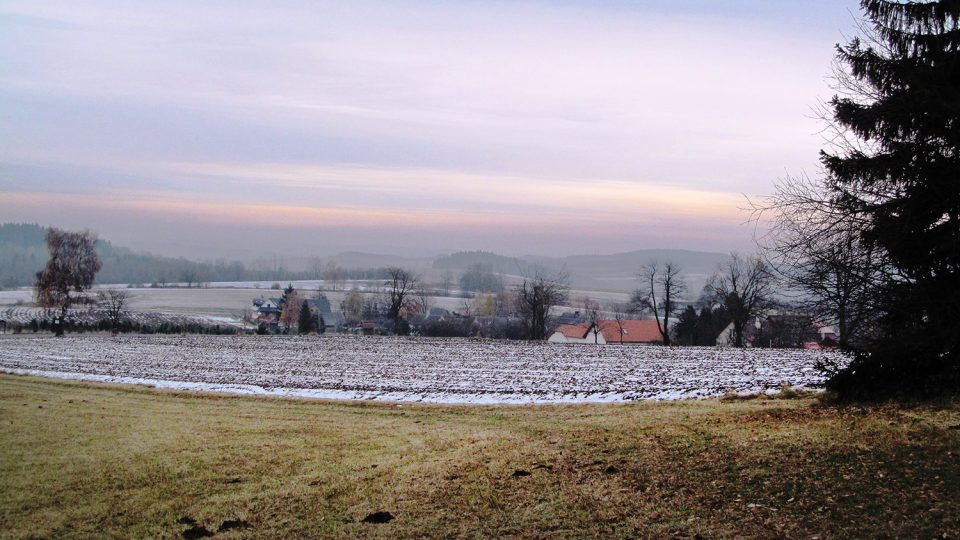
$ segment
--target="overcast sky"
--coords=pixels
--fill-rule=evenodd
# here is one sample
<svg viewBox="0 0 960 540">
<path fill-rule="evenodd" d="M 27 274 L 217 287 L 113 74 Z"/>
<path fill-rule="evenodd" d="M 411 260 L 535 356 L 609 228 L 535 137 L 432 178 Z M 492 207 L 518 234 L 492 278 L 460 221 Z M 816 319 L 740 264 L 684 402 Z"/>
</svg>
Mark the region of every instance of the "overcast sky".
<svg viewBox="0 0 960 540">
<path fill-rule="evenodd" d="M 349 250 L 420 254 L 463 249 L 484 249 L 512 255 L 606 253 L 658 247 L 724 251 L 752 247 L 744 196 L 763 195 L 785 173 L 817 172 L 822 127 L 812 110 L 831 94 L 829 77 L 834 45 L 852 34 L 858 9 L 853 1 L 686 0 L 641 2 L 319 1 L 0 1 L 0 220 L 92 228 L 117 244 L 168 254 L 251 258 L 265 253 L 323 255 Z"/>
</svg>

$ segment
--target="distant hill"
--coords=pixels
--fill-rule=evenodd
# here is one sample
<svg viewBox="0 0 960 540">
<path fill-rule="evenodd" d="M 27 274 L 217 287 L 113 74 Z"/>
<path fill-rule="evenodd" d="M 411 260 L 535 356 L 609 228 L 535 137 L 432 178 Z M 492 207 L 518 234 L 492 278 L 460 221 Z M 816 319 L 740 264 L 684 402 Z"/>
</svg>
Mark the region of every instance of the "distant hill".
<svg viewBox="0 0 960 540">
<path fill-rule="evenodd" d="M 0 287 L 8 288 L 32 284 L 35 274 L 43 268 L 48 255 L 44 239 L 46 230 L 38 225 L 34 224 L 24 224 L 6 223 L 0 225 Z"/>
<path fill-rule="evenodd" d="M 564 271 L 569 277 L 571 286 L 575 288 L 620 291 L 630 291 L 638 286 L 638 274 L 641 266 L 652 261 L 673 262 L 680 267 L 691 297 L 697 297 L 709 277 L 728 256 L 720 253 L 662 249 L 647 249 L 607 255 L 579 255 L 560 257 L 527 256 L 515 258 L 484 251 L 469 251 L 456 253 L 434 259 L 434 268 L 462 271 L 476 264 L 482 264 L 501 274 L 517 276 L 537 267 L 554 272 Z"/>
<path fill-rule="evenodd" d="M 582 255 L 566 257 L 554 260 L 553 264 L 565 267 L 576 287 L 621 290 L 630 290 L 637 287 L 639 270 L 644 265 L 652 261 L 673 262 L 679 267 L 692 297 L 698 296 L 706 282 L 720 264 L 728 258 L 727 254 L 681 250 L 655 249 L 645 249 L 610 255 Z"/>
<path fill-rule="evenodd" d="M 386 255 L 358 252 L 344 252 L 337 255 L 323 259 L 333 261 L 342 267 L 347 268 L 378 268 L 391 266 L 408 267 L 420 267 L 429 265 L 431 259 L 422 259 L 412 258 L 390 255 Z"/>
<path fill-rule="evenodd" d="M 718 264 L 727 259 L 728 255 L 721 253 L 684 250 L 656 249 L 646 249 L 607 255 L 578 255 L 561 258 L 562 263 L 579 272 L 583 272 L 603 274 L 609 272 L 611 268 L 632 268 L 632 273 L 636 273 L 639 267 L 652 261 L 669 262 L 675 263 L 688 273 L 712 273 Z"/>
<path fill-rule="evenodd" d="M 116 246 L 103 238 L 97 242 L 97 251 L 103 267 L 95 279 L 100 284 L 120 283 L 157 284 L 244 281 L 277 281 L 317 279 L 317 272 L 304 259 L 301 270 L 288 270 L 283 260 L 267 268 L 257 264 L 249 266 L 237 261 L 220 260 L 209 262 L 199 262 L 181 258 L 159 256 Z M 37 224 L 6 223 L 0 225 L 0 288 L 31 286 L 34 282 L 36 273 L 43 269 L 48 257 L 45 236 L 47 228 Z M 399 266 L 419 271 L 429 268 L 432 260 L 354 252 L 345 252 L 321 261 L 332 260 L 347 270 L 348 277 L 359 279 L 374 278 L 379 274 L 366 271 L 391 266 Z M 292 257 L 286 262 L 295 261 L 297 257 Z"/>
<path fill-rule="evenodd" d="M 604 255 L 579 255 L 557 258 L 527 257 L 528 262 L 556 268 L 563 268 L 570 276 L 571 286 L 576 288 L 623 291 L 631 291 L 639 286 L 638 276 L 641 266 L 653 261 L 666 262 L 673 262 L 680 268 L 682 276 L 688 287 L 688 298 L 697 298 L 705 284 L 720 263 L 727 259 L 728 255 L 720 253 L 662 249 L 642 249 L 623 253 Z"/>
<path fill-rule="evenodd" d="M 400 266 L 421 274 L 427 282 L 439 280 L 441 272 L 450 271 L 457 274 L 477 264 L 481 264 L 504 276 L 522 276 L 536 266 L 553 272 L 566 271 L 572 288 L 596 290 L 629 291 L 638 286 L 637 274 L 642 265 L 654 260 L 663 262 L 672 261 L 678 265 L 688 286 L 690 298 L 695 298 L 718 265 L 727 258 L 726 254 L 683 250 L 647 249 L 607 255 L 578 255 L 563 257 L 542 257 L 536 256 L 510 257 L 486 251 L 464 251 L 432 258 L 415 258 L 348 251 L 319 261 L 334 261 L 348 271 L 348 276 L 357 279 L 377 279 L 377 274 L 368 271 L 389 266 Z M 104 266 L 97 276 L 97 283 L 169 283 L 227 281 L 280 281 L 318 278 L 317 271 L 305 262 L 299 271 L 285 270 L 283 264 L 272 265 L 270 270 L 255 264 L 253 268 L 236 261 L 197 262 L 183 258 L 164 257 L 116 246 L 101 238 L 96 246 Z M 8 288 L 32 285 L 36 273 L 42 269 L 47 259 L 45 240 L 46 228 L 36 224 L 8 224 L 0 224 L 0 287 Z M 508 277 L 508 283 L 517 279 Z"/>
<path fill-rule="evenodd" d="M 527 263 L 519 259 L 484 251 L 464 251 L 436 258 L 433 262 L 433 267 L 438 269 L 463 271 L 478 264 L 487 267 L 498 273 L 509 274 L 519 274 Z"/>
</svg>

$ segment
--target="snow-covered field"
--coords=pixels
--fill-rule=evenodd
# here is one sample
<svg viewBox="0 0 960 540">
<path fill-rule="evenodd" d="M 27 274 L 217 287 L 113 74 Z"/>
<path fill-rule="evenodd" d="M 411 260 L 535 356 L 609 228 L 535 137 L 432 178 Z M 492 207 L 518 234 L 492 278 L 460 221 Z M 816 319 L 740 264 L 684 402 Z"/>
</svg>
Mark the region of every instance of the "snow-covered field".
<svg viewBox="0 0 960 540">
<path fill-rule="evenodd" d="M 840 358 L 833 353 L 792 350 L 751 350 L 574 345 L 450 339 L 342 336 L 304 337 L 224 336 L 142 336 L 12 337 L 0 338 L 0 371 L 87 380 L 154 385 L 158 387 L 338 399 L 416 401 L 446 403 L 608 402 L 638 400 L 697 398 L 722 395 L 727 391 L 758 392 L 775 390 L 786 384 L 801 388 L 820 385 L 824 380 L 814 367 L 818 358 Z"/>
<path fill-rule="evenodd" d="M 189 317 L 219 316 L 239 319 L 250 309 L 252 299 L 259 298 L 279 297 L 283 291 L 266 288 L 241 288 L 255 282 L 212 283 L 223 287 L 185 288 L 121 288 L 130 294 L 129 308 L 136 312 L 174 314 Z M 0 311 L 12 308 L 28 308 L 33 302 L 33 291 L 29 289 L 0 291 Z M 455 311 L 462 311 L 468 300 L 456 297 L 429 297 L 429 307 L 441 307 Z M 347 292 L 347 290 L 334 291 L 324 291 L 334 309 L 338 309 Z M 311 299 L 316 295 L 316 287 L 310 282 L 293 282 L 300 292 Z M 350 282 L 350 287 L 356 284 L 363 294 L 375 294 L 376 284 L 382 286 L 382 282 Z"/>
<path fill-rule="evenodd" d="M 194 324 L 207 327 L 222 326 L 241 328 L 246 326 L 242 320 L 236 317 L 231 317 L 200 314 L 188 314 L 151 311 L 129 311 L 124 314 L 124 319 L 141 325 L 157 326 L 161 324 L 188 325 Z M 4 307 L 0 306 L 0 319 L 10 324 L 27 325 L 33 320 L 50 320 L 58 311 L 28 306 Z M 70 309 L 68 313 L 68 319 L 78 322 L 90 324 L 106 319 L 107 315 L 103 312 L 92 308 Z"/>
</svg>

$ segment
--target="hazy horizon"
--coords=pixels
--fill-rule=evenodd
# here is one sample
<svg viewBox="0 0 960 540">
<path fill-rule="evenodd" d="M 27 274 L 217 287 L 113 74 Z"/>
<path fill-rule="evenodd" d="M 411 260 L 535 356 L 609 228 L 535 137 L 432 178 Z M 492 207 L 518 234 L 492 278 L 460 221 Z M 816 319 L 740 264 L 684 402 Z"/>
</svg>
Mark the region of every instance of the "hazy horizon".
<svg viewBox="0 0 960 540">
<path fill-rule="evenodd" d="M 411 0 L 400 2 L 123 2 L 113 1 L 28 3 L 0 0 L 0 214 L 3 220 L 92 229 L 115 244 L 164 255 L 251 260 L 259 255 L 326 256 L 346 251 L 422 256 L 460 250 L 485 250 L 512 256 L 606 254 L 658 248 L 721 252 L 753 248 L 745 198 L 770 193 L 774 180 L 787 174 L 817 173 L 822 126 L 812 109 L 832 94 L 828 81 L 834 45 L 855 32 L 856 2 L 819 0 L 798 5 L 742 0 L 719 5 L 701 0 L 644 3 L 579 1 L 500 3 Z"/>
<path fill-rule="evenodd" d="M 453 246 L 437 249 L 406 249 L 399 251 L 383 245 L 381 250 L 347 249 L 335 252 L 314 252 L 307 250 L 302 250 L 291 253 L 282 253 L 274 251 L 263 251 L 259 257 L 247 258 L 238 257 L 235 259 L 245 263 L 258 262 L 262 263 L 265 258 L 275 257 L 284 262 L 298 260 L 302 262 L 318 258 L 333 258 L 344 255 L 365 255 L 426 260 L 438 258 L 458 253 L 483 252 L 514 258 L 540 258 L 555 259 L 598 256 L 600 257 L 622 255 L 639 252 L 669 252 L 714 255 L 727 255 L 728 252 L 703 250 L 694 250 L 682 248 L 642 247 L 621 251 L 594 252 L 575 252 L 553 255 L 545 255 L 523 252 L 510 253 L 505 251 L 474 249 Z M 187 257 L 183 254 L 155 251 L 119 243 L 93 229 L 82 228 L 78 230 L 90 230 L 97 234 L 98 239 L 111 243 L 113 247 L 130 249 L 135 252 L 161 256 Z M 200 262 L 214 262 L 221 258 L 232 258 L 224 255 L 201 255 L 194 257 L 188 257 Z M 30 222 L 0 222 L 0 226 L 5 225 L 35 225 L 41 227 L 54 227 L 58 225 Z"/>
</svg>

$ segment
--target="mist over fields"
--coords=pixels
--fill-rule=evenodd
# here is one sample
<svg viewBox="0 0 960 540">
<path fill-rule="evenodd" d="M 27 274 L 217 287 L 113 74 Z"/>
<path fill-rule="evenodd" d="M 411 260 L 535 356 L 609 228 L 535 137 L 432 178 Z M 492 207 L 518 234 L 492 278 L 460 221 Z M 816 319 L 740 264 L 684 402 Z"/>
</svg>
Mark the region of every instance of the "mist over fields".
<svg viewBox="0 0 960 540">
<path fill-rule="evenodd" d="M 314 280 L 320 278 L 318 268 L 330 261 L 346 269 L 373 270 L 389 266 L 400 266 L 421 274 L 426 281 L 437 281 L 446 270 L 456 277 L 471 266 L 481 264 L 508 279 L 525 274 L 535 267 L 568 274 L 571 286 L 578 289 L 628 291 L 636 287 L 639 266 L 654 260 L 675 262 L 682 270 L 694 297 L 708 277 L 728 255 L 720 253 L 663 249 L 644 249 L 612 254 L 590 254 L 559 257 L 528 256 L 512 257 L 481 251 L 460 251 L 434 257 L 408 257 L 372 253 L 346 252 L 331 255 L 292 253 L 285 256 L 272 255 L 246 262 L 225 259 L 201 260 L 163 256 L 140 251 L 136 246 L 118 246 L 102 237 L 96 246 L 104 267 L 96 277 L 99 284 L 131 283 L 136 284 L 199 282 Z M 45 228 L 38 224 L 0 224 L 0 288 L 31 287 L 37 272 L 43 268 L 48 256 L 44 240 Z"/>
</svg>

